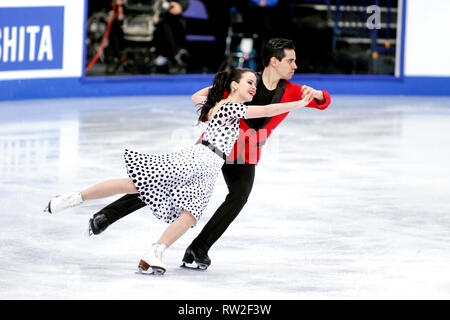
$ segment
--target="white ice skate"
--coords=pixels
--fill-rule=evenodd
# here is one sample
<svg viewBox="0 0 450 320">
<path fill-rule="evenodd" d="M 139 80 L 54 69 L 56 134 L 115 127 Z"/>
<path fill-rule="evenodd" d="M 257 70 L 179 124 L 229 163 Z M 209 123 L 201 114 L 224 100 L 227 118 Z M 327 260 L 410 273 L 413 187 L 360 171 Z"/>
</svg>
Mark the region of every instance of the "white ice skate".
<svg viewBox="0 0 450 320">
<path fill-rule="evenodd" d="M 69 193 L 62 195 L 57 196 L 51 200 L 47 206 L 44 210 L 44 212 L 52 213 L 56 213 L 65 209 L 79 205 L 83 202 L 82 195 L 81 197 L 81 192 L 71 192 L 73 193 Z"/>
<path fill-rule="evenodd" d="M 164 274 L 167 268 L 164 262 L 162 261 L 164 252 L 167 247 L 163 244 L 158 244 L 154 243 L 148 252 L 146 252 L 140 261 L 138 267 L 138 273 L 149 274 L 155 274 L 160 275 Z"/>
</svg>

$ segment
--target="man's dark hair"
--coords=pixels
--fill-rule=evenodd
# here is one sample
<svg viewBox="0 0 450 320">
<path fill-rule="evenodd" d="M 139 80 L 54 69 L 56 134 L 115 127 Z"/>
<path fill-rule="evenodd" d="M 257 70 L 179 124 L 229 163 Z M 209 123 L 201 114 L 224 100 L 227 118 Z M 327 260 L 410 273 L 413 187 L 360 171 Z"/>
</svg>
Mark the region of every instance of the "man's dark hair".
<svg viewBox="0 0 450 320">
<path fill-rule="evenodd" d="M 285 57 L 284 49 L 290 49 L 295 50 L 295 45 L 293 41 L 288 39 L 278 38 L 271 39 L 264 45 L 262 53 L 263 64 L 264 68 L 268 66 L 272 57 L 274 57 L 280 61 Z"/>
</svg>

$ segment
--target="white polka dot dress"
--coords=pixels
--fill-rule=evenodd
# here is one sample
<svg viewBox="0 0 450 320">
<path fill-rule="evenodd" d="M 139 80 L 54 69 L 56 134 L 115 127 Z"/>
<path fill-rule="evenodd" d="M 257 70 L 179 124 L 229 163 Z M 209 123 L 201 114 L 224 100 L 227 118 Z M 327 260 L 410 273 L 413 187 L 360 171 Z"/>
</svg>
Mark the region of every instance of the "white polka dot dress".
<svg viewBox="0 0 450 320">
<path fill-rule="evenodd" d="M 159 155 L 149 155 L 125 149 L 124 157 L 128 175 L 138 190 L 139 197 L 149 208 L 158 219 L 163 219 L 166 223 L 171 223 L 177 219 L 183 210 L 190 212 L 198 221 L 207 205 L 213 191 L 215 181 L 225 160 L 206 146 L 202 144 L 197 144 L 189 148 L 174 153 Z M 233 103 L 227 102 L 222 105 L 208 124 L 202 141 L 207 141 L 226 156 L 231 152 L 235 142 L 239 135 L 239 119 L 244 118 L 248 107 L 239 103 Z"/>
</svg>

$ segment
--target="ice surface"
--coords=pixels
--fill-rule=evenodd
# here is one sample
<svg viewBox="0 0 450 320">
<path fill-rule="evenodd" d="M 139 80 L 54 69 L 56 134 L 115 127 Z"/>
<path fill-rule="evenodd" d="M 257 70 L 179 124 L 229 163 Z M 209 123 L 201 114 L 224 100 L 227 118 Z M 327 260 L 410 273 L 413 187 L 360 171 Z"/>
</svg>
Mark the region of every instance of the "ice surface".
<svg viewBox="0 0 450 320">
<path fill-rule="evenodd" d="M 171 97 L 134 97 L 38 100 L 0 103 L 0 299 L 450 299 L 450 98 L 335 96 L 331 106 L 325 111 L 306 108 L 292 112 L 274 133 L 264 148 L 250 199 L 242 212 L 211 250 L 212 265 L 207 271 L 199 272 L 179 268 L 185 248 L 198 233 L 228 193 L 223 178 L 219 178 L 211 202 L 199 223 L 166 252 L 167 273 L 162 277 L 139 276 L 134 273 L 141 255 L 147 246 L 156 240 L 167 225 L 155 218 L 144 208 L 119 221 L 99 236 L 87 238 L 85 234 L 89 217 L 117 197 L 89 202 L 56 215 L 46 215 L 42 211 L 50 198 L 57 194 L 81 189 L 105 179 L 127 177 L 121 154 L 125 148 L 156 154 L 170 152 L 194 143 L 202 131 L 196 124 L 196 114 L 188 96 Z"/>
</svg>

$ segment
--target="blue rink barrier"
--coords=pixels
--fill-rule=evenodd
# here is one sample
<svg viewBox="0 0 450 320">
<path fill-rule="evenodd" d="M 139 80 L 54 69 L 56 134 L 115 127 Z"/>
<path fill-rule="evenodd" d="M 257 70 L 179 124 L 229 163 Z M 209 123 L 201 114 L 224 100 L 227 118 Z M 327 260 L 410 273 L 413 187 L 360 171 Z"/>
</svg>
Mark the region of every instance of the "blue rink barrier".
<svg viewBox="0 0 450 320">
<path fill-rule="evenodd" d="M 213 78 L 212 74 L 201 75 L 196 73 L 191 75 L 163 75 L 120 77 L 64 78 L 47 79 L 9 80 L 0 81 L 0 101 L 13 100 L 74 97 L 128 96 L 145 95 L 190 95 L 202 88 L 211 85 Z M 450 77 L 410 77 L 396 78 L 388 76 L 350 76 L 328 75 L 299 75 L 293 77 L 292 82 L 307 85 L 319 89 L 325 89 L 332 94 L 375 95 L 410 95 L 433 96 L 450 96 Z"/>
</svg>

